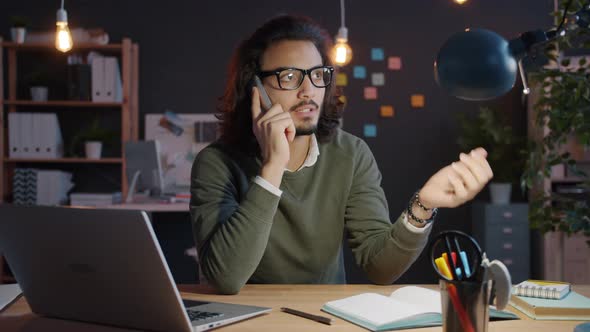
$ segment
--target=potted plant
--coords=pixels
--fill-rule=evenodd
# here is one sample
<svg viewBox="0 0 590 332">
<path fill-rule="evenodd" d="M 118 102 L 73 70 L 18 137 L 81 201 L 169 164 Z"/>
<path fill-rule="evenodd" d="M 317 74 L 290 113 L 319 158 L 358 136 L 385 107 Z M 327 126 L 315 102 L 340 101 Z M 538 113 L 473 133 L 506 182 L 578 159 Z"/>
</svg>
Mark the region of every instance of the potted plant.
<svg viewBox="0 0 590 332">
<path fill-rule="evenodd" d="M 117 134 L 114 130 L 107 129 L 101 126 L 98 118 L 95 118 L 89 127 L 84 128 L 72 138 L 69 150 L 71 156 L 79 156 L 81 155 L 80 151 L 84 151 L 85 157 L 89 159 L 100 159 L 102 155 L 103 146 L 112 146 L 117 140 Z"/>
<path fill-rule="evenodd" d="M 40 71 L 34 71 L 29 74 L 27 79 L 27 83 L 29 87 L 31 96 L 31 100 L 41 102 L 48 101 L 48 87 L 50 79 L 44 72 Z"/>
<path fill-rule="evenodd" d="M 10 18 L 11 24 L 11 38 L 13 42 L 18 43 L 24 43 L 26 35 L 26 28 L 28 24 L 28 21 L 25 17 L 21 16 L 13 16 Z"/>
<path fill-rule="evenodd" d="M 502 113 L 493 111 L 490 108 L 482 107 L 478 113 L 476 118 L 470 117 L 463 113 L 458 113 L 457 117 L 460 126 L 461 132 L 458 143 L 463 151 L 467 151 L 480 146 L 484 148 L 488 151 L 488 161 L 492 169 L 494 176 L 490 185 L 490 193 L 492 204 L 509 204 L 513 184 L 517 184 L 524 168 L 525 159 L 524 154 L 525 142 L 524 137 L 518 136 L 514 133 L 511 127 L 506 119 L 502 117 Z"/>
<path fill-rule="evenodd" d="M 540 91 L 540 97 L 533 106 L 533 115 L 531 120 L 533 128 L 538 137 L 530 143 L 529 153 L 521 186 L 529 189 L 530 210 L 529 215 L 531 226 L 544 233 L 560 231 L 569 235 L 579 233 L 590 237 L 590 223 L 588 219 L 590 208 L 585 201 L 575 200 L 547 189 L 545 184 L 550 183 L 552 166 L 565 165 L 568 172 L 580 179 L 580 187 L 587 188 L 590 183 L 587 174 L 579 170 L 574 156 L 564 150 L 564 146 L 573 137 L 585 148 L 590 147 L 590 112 L 590 86 L 588 79 L 590 72 L 590 62 L 583 57 L 578 58 L 574 63 L 562 55 L 570 49 L 590 49 L 589 31 L 572 25 L 564 36 L 549 44 L 544 51 L 549 61 L 547 65 L 530 74 L 533 91 Z M 554 13 L 558 23 L 563 19 L 566 3 L 560 0 L 558 12 Z M 568 8 L 567 15 L 571 15 L 581 9 L 582 3 L 574 0 Z"/>
</svg>

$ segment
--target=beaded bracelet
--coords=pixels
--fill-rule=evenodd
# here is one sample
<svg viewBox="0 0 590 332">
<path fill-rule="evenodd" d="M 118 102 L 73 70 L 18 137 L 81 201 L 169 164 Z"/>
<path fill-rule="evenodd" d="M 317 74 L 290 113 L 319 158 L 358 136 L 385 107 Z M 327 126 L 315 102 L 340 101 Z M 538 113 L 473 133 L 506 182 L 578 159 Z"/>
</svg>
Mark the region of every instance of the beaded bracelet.
<svg viewBox="0 0 590 332">
<path fill-rule="evenodd" d="M 414 196 L 413 201 L 417 203 L 417 205 L 425 211 L 427 212 L 431 212 L 433 210 L 432 208 L 428 208 L 424 206 L 421 202 L 419 198 L 419 191 L 417 191 Z"/>
<path fill-rule="evenodd" d="M 424 224 L 429 223 L 433 221 L 437 214 L 438 210 L 437 208 L 429 209 L 425 208 L 420 202 L 419 204 L 419 196 L 417 192 L 412 198 L 409 203 L 407 209 L 407 213 L 408 217 L 419 224 Z M 428 219 L 421 219 L 414 215 L 412 211 L 412 207 L 414 202 L 418 202 L 418 205 L 423 209 L 429 212 L 432 211 L 432 216 Z"/>
</svg>

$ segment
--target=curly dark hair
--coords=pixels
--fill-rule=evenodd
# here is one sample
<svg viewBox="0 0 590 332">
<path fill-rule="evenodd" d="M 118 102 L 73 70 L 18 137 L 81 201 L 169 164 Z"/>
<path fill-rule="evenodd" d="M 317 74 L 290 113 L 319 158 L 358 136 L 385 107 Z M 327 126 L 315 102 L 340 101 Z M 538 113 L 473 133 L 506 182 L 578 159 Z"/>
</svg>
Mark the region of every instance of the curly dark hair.
<svg viewBox="0 0 590 332">
<path fill-rule="evenodd" d="M 259 153 L 259 147 L 252 130 L 251 97 L 250 83 L 260 68 L 260 58 L 268 47 L 273 43 L 284 40 L 301 40 L 313 42 L 320 54 L 324 65 L 333 65 L 328 53 L 332 45 L 330 34 L 309 18 L 299 16 L 283 15 L 272 19 L 259 28 L 247 39 L 241 42 L 232 57 L 229 65 L 227 82 L 224 94 L 220 97 L 217 116 L 221 121 L 220 129 L 222 142 L 234 147 L 238 147 L 241 151 L 255 154 Z M 316 135 L 320 143 L 328 141 L 333 135 L 339 125 L 344 103 L 339 101 L 335 84 L 331 84 L 326 90 L 318 123 Z"/>
</svg>

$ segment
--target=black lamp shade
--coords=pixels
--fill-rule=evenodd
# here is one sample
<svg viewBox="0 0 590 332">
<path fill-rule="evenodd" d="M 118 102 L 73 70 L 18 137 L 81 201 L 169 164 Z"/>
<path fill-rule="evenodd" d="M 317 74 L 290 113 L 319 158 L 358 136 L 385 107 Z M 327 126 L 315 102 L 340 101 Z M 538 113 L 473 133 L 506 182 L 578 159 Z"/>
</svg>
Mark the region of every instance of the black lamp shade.
<svg viewBox="0 0 590 332">
<path fill-rule="evenodd" d="M 483 29 L 472 29 L 454 35 L 441 47 L 434 66 L 436 82 L 450 94 L 464 100 L 488 100 L 503 95 L 513 88 L 517 73 L 517 63 L 510 50 L 508 41 L 494 32 Z"/>
</svg>

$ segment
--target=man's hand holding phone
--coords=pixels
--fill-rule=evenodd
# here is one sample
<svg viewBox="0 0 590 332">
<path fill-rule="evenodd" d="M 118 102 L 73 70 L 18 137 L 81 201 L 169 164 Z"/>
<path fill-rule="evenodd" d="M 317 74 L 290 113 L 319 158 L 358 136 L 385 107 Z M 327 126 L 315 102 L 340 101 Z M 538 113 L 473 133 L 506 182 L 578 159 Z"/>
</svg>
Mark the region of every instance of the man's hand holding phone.
<svg viewBox="0 0 590 332">
<path fill-rule="evenodd" d="M 263 111 L 261 107 L 261 102 L 260 93 L 257 87 L 253 87 L 252 94 L 252 122 L 254 134 L 260 146 L 263 162 L 260 176 L 277 187 L 280 187 L 283 173 L 290 159 L 290 154 L 289 143 L 293 141 L 295 137 L 295 126 L 289 113 L 284 111 L 280 104 L 273 105 L 270 109 Z"/>
</svg>

